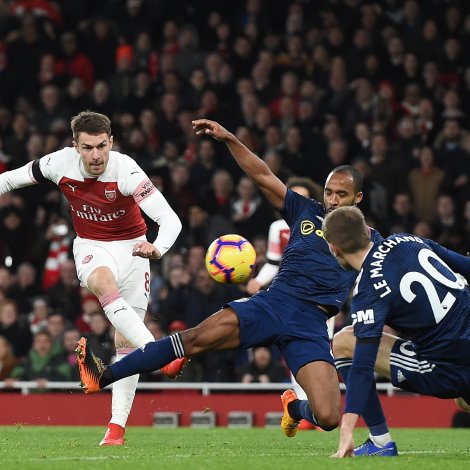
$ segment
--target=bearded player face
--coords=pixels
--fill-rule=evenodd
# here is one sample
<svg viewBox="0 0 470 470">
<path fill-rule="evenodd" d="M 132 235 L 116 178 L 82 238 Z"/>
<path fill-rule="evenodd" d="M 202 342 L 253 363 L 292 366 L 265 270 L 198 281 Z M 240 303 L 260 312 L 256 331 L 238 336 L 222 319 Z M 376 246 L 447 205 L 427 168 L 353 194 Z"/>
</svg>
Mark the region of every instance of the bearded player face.
<svg viewBox="0 0 470 470">
<path fill-rule="evenodd" d="M 362 192 L 357 192 L 352 176 L 347 173 L 341 173 L 330 173 L 325 183 L 324 192 L 324 203 L 327 213 L 328 213 L 339 207 L 356 205 L 361 201 L 363 196 Z"/>
</svg>

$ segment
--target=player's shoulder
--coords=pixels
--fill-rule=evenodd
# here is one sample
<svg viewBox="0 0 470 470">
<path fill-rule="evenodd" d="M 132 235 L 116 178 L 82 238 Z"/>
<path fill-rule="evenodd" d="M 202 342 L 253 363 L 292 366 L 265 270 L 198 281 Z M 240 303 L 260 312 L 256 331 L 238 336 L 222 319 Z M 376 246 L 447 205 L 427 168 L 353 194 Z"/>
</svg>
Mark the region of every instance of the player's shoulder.
<svg viewBox="0 0 470 470">
<path fill-rule="evenodd" d="M 66 147 L 64 148 L 43 156 L 40 160 L 40 164 L 41 170 L 46 177 L 53 177 L 53 175 L 64 175 L 75 174 L 75 168 L 78 172 L 80 157 L 74 147 Z"/>
<path fill-rule="evenodd" d="M 286 194 L 286 211 L 290 207 L 294 207 L 298 209 L 305 209 L 313 211 L 317 215 L 323 216 L 325 212 L 324 206 L 320 202 L 315 199 L 311 199 L 297 193 L 293 191 L 289 188 Z"/>
<path fill-rule="evenodd" d="M 369 227 L 370 231 L 370 237 L 371 239 L 374 243 L 382 241 L 384 239 L 380 232 L 376 229 L 372 227 Z"/>
<path fill-rule="evenodd" d="M 137 176 L 138 178 L 141 174 L 142 178 L 146 175 L 131 156 L 117 151 L 111 151 L 109 155 L 109 161 L 107 171 L 108 177 L 112 176 L 116 179 L 124 179 L 132 177 L 133 179 Z"/>
<path fill-rule="evenodd" d="M 130 175 L 133 172 L 139 172 L 144 173 L 143 171 L 136 162 L 133 158 L 126 154 L 116 151 L 110 151 L 110 163 L 124 173 L 129 172 Z"/>
<path fill-rule="evenodd" d="M 41 160 L 43 160 L 47 163 L 48 162 L 58 164 L 62 163 L 66 165 L 69 165 L 71 161 L 79 160 L 79 155 L 77 151 L 76 151 L 74 147 L 65 147 L 61 149 L 51 153 L 44 156 Z"/>
</svg>

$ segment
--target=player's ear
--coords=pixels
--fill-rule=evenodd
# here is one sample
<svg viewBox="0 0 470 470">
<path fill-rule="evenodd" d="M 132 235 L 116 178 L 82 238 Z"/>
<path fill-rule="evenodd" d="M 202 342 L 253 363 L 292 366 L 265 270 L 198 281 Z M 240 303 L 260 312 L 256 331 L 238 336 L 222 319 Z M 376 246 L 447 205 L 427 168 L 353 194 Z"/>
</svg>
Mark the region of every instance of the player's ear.
<svg viewBox="0 0 470 470">
<path fill-rule="evenodd" d="M 110 143 L 110 149 L 112 149 L 113 143 L 113 136 L 111 135 L 109 139 Z"/>
<path fill-rule="evenodd" d="M 334 257 L 337 257 L 338 253 L 338 249 L 334 244 L 330 243 L 328 243 L 329 249 L 331 253 Z"/>
<path fill-rule="evenodd" d="M 355 203 L 356 205 L 360 203 L 362 201 L 363 197 L 363 192 L 359 192 L 357 193 L 356 194 L 355 199 Z"/>
<path fill-rule="evenodd" d="M 77 152 L 78 152 L 78 145 L 76 141 L 74 139 L 72 142 L 74 147 Z"/>
</svg>

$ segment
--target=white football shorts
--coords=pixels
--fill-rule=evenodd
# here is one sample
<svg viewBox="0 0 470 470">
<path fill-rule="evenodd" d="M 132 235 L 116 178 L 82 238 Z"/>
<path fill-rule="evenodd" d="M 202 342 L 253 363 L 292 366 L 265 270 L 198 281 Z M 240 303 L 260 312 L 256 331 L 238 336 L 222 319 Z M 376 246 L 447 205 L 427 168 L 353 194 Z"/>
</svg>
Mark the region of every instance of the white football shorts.
<svg viewBox="0 0 470 470">
<path fill-rule="evenodd" d="M 104 266 L 109 268 L 113 274 L 122 297 L 134 308 L 143 310 L 142 314 L 147 310 L 150 287 L 150 264 L 148 259 L 132 256 L 133 247 L 138 242 L 147 239 L 143 236 L 131 240 L 103 241 L 90 240 L 76 237 L 73 246 L 73 251 L 78 278 L 83 286 L 87 287 L 88 276 L 97 268 Z"/>
</svg>

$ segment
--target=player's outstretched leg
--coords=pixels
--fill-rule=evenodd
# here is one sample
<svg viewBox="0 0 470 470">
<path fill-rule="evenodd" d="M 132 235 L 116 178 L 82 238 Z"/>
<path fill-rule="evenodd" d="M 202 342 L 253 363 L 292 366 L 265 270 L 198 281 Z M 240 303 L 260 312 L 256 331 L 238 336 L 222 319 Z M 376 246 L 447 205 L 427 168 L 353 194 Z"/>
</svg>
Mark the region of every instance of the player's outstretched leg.
<svg viewBox="0 0 470 470">
<path fill-rule="evenodd" d="M 398 454 L 396 443 L 392 441 L 388 443 L 384 446 L 376 446 L 369 437 L 365 443 L 358 447 L 354 449 L 354 455 L 357 456 L 397 456 Z"/>
<path fill-rule="evenodd" d="M 181 373 L 184 367 L 188 362 L 190 358 L 180 357 L 175 358 L 175 353 L 172 345 L 175 341 L 180 342 L 179 338 L 175 339 L 176 335 L 171 336 L 157 341 L 153 341 L 144 348 L 139 348 L 121 360 L 109 366 L 104 365 L 100 358 L 95 355 L 88 345 L 86 338 L 82 337 L 79 341 L 76 350 L 76 357 L 79 368 L 82 389 L 88 394 L 97 392 L 108 385 L 120 379 L 142 372 L 157 370 L 163 368 L 162 372 L 171 378 L 175 377 Z M 178 350 L 180 354 L 185 354 L 180 345 Z"/>
<path fill-rule="evenodd" d="M 281 399 L 283 407 L 283 415 L 281 421 L 281 427 L 284 433 L 288 437 L 293 437 L 296 435 L 298 426 L 299 426 L 299 421 L 295 420 L 291 417 L 288 409 L 288 405 L 295 400 L 297 400 L 297 396 L 292 389 L 288 389 L 281 395 Z"/>
<path fill-rule="evenodd" d="M 94 354 L 88 346 L 86 338 L 81 337 L 75 350 L 77 363 L 78 364 L 81 382 L 81 387 L 86 394 L 93 393 L 100 391 L 100 379 L 106 368 L 101 359 Z"/>
</svg>

